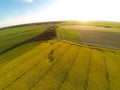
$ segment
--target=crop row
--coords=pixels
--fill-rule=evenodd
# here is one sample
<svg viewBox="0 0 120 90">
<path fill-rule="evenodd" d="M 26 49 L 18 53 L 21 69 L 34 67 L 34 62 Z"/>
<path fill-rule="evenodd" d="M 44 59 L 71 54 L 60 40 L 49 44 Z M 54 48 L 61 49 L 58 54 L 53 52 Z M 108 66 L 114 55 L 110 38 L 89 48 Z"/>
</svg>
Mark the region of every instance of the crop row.
<svg viewBox="0 0 120 90">
<path fill-rule="evenodd" d="M 43 43 L 37 44 L 34 48 L 23 54 L 18 57 L 13 58 L 13 61 L 11 57 L 11 60 L 0 67 L 0 89 L 11 90 L 119 90 L 120 88 L 119 84 L 120 82 L 120 71 L 119 73 L 120 65 L 120 53 L 118 52 L 112 52 L 108 50 L 99 49 L 93 48 L 91 45 L 91 48 L 83 45 L 77 45 L 70 43 L 58 41 L 48 41 Z M 2 59 L 3 59 L 7 60 L 10 53 L 8 51 L 8 56 L 6 52 L 5 56 L 3 53 Z M 17 48 L 12 51 L 16 51 L 17 50 L 18 52 L 25 48 L 27 47 L 25 46 L 21 46 L 21 48 L 17 49 Z"/>
</svg>

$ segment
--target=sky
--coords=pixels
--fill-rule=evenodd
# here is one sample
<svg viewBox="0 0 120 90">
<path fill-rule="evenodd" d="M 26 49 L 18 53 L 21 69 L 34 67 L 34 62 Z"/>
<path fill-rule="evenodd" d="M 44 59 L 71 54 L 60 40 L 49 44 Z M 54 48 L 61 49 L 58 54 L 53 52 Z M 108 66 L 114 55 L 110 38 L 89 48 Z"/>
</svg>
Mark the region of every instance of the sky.
<svg viewBox="0 0 120 90">
<path fill-rule="evenodd" d="M 110 21 L 116 21 L 120 22 L 120 10 L 119 12 L 120 6 L 120 0 L 0 0 L 0 27 L 2 27 L 14 25 L 28 23 L 38 22 L 51 21 L 68 20 L 76 20 L 87 21 L 91 20 Z"/>
</svg>

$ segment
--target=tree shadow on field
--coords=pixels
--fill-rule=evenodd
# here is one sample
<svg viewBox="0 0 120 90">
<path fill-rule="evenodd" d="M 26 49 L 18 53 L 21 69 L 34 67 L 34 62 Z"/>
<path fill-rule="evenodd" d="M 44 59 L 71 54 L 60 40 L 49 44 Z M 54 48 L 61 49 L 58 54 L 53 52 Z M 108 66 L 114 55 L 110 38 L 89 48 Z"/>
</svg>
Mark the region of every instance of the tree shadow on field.
<svg viewBox="0 0 120 90">
<path fill-rule="evenodd" d="M 41 41 L 51 40 L 52 39 L 57 38 L 56 29 L 56 27 L 54 26 L 50 27 L 48 27 L 48 29 L 44 32 L 41 34 L 40 34 L 29 40 L 28 41 L 28 42 Z"/>
<path fill-rule="evenodd" d="M 50 26 L 52 27 L 48 27 L 45 32 L 44 32 L 41 34 L 39 34 L 36 36 L 21 43 L 19 43 L 7 49 L 0 53 L 0 55 L 1 55 L 9 51 L 22 45 L 27 43 L 39 41 L 42 41 L 40 42 L 45 41 L 57 38 L 56 29 L 58 27 L 54 26 Z"/>
</svg>

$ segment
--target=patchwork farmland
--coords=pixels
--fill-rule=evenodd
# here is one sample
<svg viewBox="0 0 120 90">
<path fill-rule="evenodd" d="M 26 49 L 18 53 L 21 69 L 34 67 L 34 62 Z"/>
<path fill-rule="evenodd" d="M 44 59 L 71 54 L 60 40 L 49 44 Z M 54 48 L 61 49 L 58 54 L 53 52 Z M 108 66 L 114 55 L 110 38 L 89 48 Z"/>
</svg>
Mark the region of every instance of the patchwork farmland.
<svg viewBox="0 0 120 90">
<path fill-rule="evenodd" d="M 120 71 L 119 73 L 120 67 L 120 50 L 118 49 L 106 48 L 97 46 L 87 45 L 82 43 L 82 39 L 79 34 L 80 33 L 76 33 L 76 30 L 71 31 L 63 29 L 63 28 L 61 30 L 61 26 L 64 27 L 69 22 L 65 23 L 60 23 L 62 22 L 58 23 L 56 28 L 56 23 L 54 24 L 49 23 L 49 28 L 48 25 L 44 25 L 37 27 L 36 25 L 32 30 L 31 28 L 32 33 L 31 33 L 30 33 L 28 29 L 21 30 L 23 29 L 20 29 L 26 26 L 18 27 L 17 26 L 18 29 L 12 28 L 8 30 L 2 30 L 0 34 L 1 36 L 2 37 L 6 36 L 7 39 L 10 40 L 10 45 L 5 42 L 3 37 L 0 41 L 1 44 L 0 49 L 1 53 L 0 58 L 0 90 L 120 90 Z M 17 32 L 18 32 L 18 36 L 14 37 L 16 31 Z M 45 38 L 49 33 L 50 37 L 49 38 Z M 23 37 L 20 38 L 20 33 Z M 15 38 L 16 42 L 12 41 Z M 22 33 L 26 30 L 25 34 Z M 6 49 L 5 47 L 3 48 L 4 45 L 6 45 Z M 12 32 L 13 29 L 16 30 Z M 26 37 L 27 34 L 29 38 Z M 26 32 L 29 32 L 29 34 Z"/>
<path fill-rule="evenodd" d="M 87 26 L 73 25 L 69 25 L 67 26 L 63 26 L 62 28 L 70 31 L 74 31 L 73 30 L 77 32 L 78 34 L 79 32 L 79 39 L 80 37 L 83 44 L 84 44 L 97 46 L 109 48 L 116 49 L 120 49 L 120 29 L 116 28 L 107 28 L 103 27 Z"/>
</svg>

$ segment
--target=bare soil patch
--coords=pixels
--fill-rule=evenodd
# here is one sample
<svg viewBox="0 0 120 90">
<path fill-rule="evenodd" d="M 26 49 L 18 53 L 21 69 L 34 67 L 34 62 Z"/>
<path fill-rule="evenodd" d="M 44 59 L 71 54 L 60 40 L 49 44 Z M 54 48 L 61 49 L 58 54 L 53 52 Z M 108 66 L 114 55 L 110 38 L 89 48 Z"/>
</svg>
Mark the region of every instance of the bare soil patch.
<svg viewBox="0 0 120 90">
<path fill-rule="evenodd" d="M 101 46 L 104 47 L 116 49 L 120 49 L 120 33 L 110 32 L 97 31 L 83 30 L 78 30 L 78 31 L 80 35 L 81 40 L 82 38 L 83 43 L 91 45 Z"/>
</svg>

